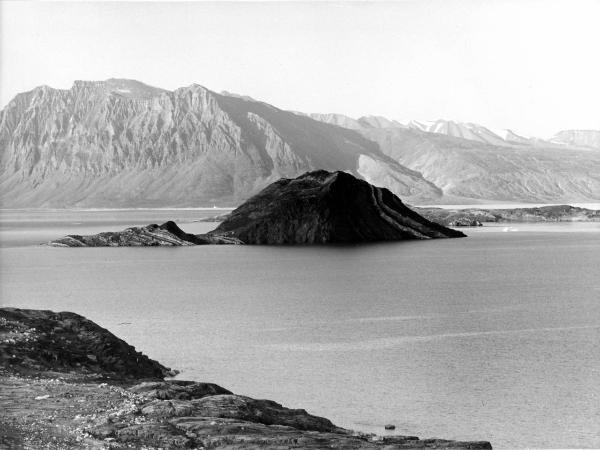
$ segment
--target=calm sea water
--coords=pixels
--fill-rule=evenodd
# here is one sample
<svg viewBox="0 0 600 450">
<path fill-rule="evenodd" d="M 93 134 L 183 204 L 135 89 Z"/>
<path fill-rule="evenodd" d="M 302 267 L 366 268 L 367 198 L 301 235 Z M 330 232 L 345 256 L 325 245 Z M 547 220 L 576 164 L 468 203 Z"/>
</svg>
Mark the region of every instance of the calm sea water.
<svg viewBox="0 0 600 450">
<path fill-rule="evenodd" d="M 165 364 L 182 371 L 181 378 L 216 382 L 240 394 L 271 399 L 327 417 L 341 426 L 383 434 L 384 423 L 396 424 L 396 433 L 432 437 L 491 440 L 495 448 L 600 447 L 600 223 L 493 226 L 466 230 L 469 238 L 356 246 L 300 247 L 207 246 L 187 248 L 127 248 L 61 249 L 35 245 L 68 233 L 89 233 L 175 218 L 187 232 L 207 231 L 215 224 L 191 222 L 216 212 L 192 210 L 80 211 L 4 211 L 0 212 L 0 296 L 2 305 L 72 311 L 85 315 Z"/>
</svg>

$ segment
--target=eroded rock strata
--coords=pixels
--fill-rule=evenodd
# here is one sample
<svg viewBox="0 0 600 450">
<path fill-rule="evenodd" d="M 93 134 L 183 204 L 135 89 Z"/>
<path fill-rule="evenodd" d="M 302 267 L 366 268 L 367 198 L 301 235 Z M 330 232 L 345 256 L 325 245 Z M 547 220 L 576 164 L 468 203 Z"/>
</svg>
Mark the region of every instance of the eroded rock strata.
<svg viewBox="0 0 600 450">
<path fill-rule="evenodd" d="M 357 433 L 337 427 L 327 419 L 312 415 L 301 409 L 290 409 L 270 400 L 260 400 L 234 394 L 216 384 L 164 379 L 172 371 L 140 353 L 105 329 L 76 314 L 0 307 L 0 448 L 23 449 L 122 448 L 207 448 L 252 449 L 266 448 L 289 449 L 307 448 L 374 449 L 488 449 L 492 446 L 487 441 L 463 442 L 438 439 L 420 439 L 413 436 L 379 436 Z"/>
<path fill-rule="evenodd" d="M 91 236 L 72 235 L 50 242 L 54 246 L 78 247 L 119 246 L 180 246 L 210 244 L 306 244 L 351 243 L 456 237 L 465 236 L 461 232 L 450 229 L 426 219 L 404 205 L 401 200 L 385 188 L 376 187 L 345 172 L 329 172 L 321 170 L 307 173 L 293 179 L 283 178 L 273 183 L 226 216 L 216 229 L 206 234 L 196 235 L 185 233 L 173 221 L 164 224 L 130 228 L 119 232 L 106 232 Z"/>
<path fill-rule="evenodd" d="M 197 235 L 186 233 L 182 230 L 171 220 L 160 225 L 152 224 L 142 227 L 134 227 L 128 228 L 122 231 L 112 232 L 104 232 L 94 235 L 83 236 L 79 235 L 69 235 L 50 242 L 46 245 L 57 247 L 124 247 L 147 246 L 187 246 L 213 244 L 241 244 L 242 242 L 234 238 L 206 235 Z"/>
<path fill-rule="evenodd" d="M 219 94 L 196 84 L 170 91 L 156 88 L 134 80 L 111 79 L 103 81 L 76 81 L 70 89 L 58 89 L 42 86 L 16 96 L 0 113 L 0 202 L 4 208 L 125 207 L 166 207 L 200 205 L 236 205 L 280 177 L 293 177 L 314 169 L 347 170 L 389 188 L 403 197 L 430 202 L 442 196 L 441 190 L 423 178 L 420 173 L 406 168 L 382 153 L 378 146 L 356 132 L 296 115 L 259 101 Z"/>
<path fill-rule="evenodd" d="M 345 172 L 329 172 L 321 170 L 304 174 L 294 179 L 281 179 L 266 188 L 229 214 L 225 220 L 206 236 L 235 238 L 247 244 L 292 244 L 349 243 L 456 237 L 465 236 L 461 232 L 447 228 L 424 218 L 404 205 L 401 200 L 387 189 L 374 186 Z"/>
</svg>

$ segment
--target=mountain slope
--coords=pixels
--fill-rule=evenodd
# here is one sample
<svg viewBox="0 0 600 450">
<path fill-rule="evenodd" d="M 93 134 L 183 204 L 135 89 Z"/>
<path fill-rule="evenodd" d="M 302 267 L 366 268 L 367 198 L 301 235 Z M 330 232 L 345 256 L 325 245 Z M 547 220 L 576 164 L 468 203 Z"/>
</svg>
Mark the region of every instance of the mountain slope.
<svg viewBox="0 0 600 450">
<path fill-rule="evenodd" d="M 472 123 L 464 123 L 445 120 L 439 120 L 431 122 L 422 122 L 413 120 L 407 124 L 409 128 L 415 129 L 432 133 L 442 134 L 453 137 L 461 138 L 482 143 L 496 145 L 503 145 L 507 143 L 506 140 L 486 127 Z"/>
<path fill-rule="evenodd" d="M 269 183 L 283 177 L 293 177 L 310 170 L 320 169 L 348 171 L 373 182 L 383 173 L 383 184 L 397 194 L 415 201 L 434 201 L 441 196 L 441 191 L 415 171 L 406 168 L 381 152 L 377 145 L 354 131 L 320 122 L 278 109 L 265 103 L 230 95 L 219 95 L 197 84 L 167 92 L 136 81 L 112 79 L 98 82 L 78 81 L 67 91 L 44 86 L 16 96 L 0 114 L 0 190 L 2 207 L 85 207 L 198 206 L 218 204 L 238 204 Z"/>
<path fill-rule="evenodd" d="M 355 129 L 368 139 L 378 143 L 383 152 L 405 166 L 418 172 L 443 190 L 444 198 L 440 201 L 465 203 L 491 201 L 548 202 L 575 202 L 596 201 L 600 200 L 600 154 L 589 148 L 568 147 L 534 138 L 526 138 L 506 130 L 502 133 L 497 133 L 479 125 L 445 121 L 427 123 L 413 122 L 404 125 L 391 121 L 366 122 L 361 118 L 355 121 L 362 127 Z M 581 145 L 583 138 L 576 141 Z"/>
<path fill-rule="evenodd" d="M 389 129 L 366 129 L 361 131 L 364 136 L 379 143 L 382 151 L 404 165 L 418 171 L 444 191 L 444 195 L 476 200 L 536 202 L 574 202 L 597 201 L 600 197 L 600 153 L 587 150 L 570 149 L 535 147 L 511 147 L 490 145 L 417 130 Z"/>
<path fill-rule="evenodd" d="M 564 130 L 556 134 L 551 140 L 552 142 L 565 145 L 596 148 L 594 149 L 600 149 L 600 130 Z"/>
</svg>

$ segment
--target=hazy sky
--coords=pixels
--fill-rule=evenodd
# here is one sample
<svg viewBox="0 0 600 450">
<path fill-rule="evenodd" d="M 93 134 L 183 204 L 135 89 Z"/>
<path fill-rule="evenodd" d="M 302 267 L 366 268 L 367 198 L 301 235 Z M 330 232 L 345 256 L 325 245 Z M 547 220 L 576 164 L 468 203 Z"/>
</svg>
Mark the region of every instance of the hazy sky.
<svg viewBox="0 0 600 450">
<path fill-rule="evenodd" d="M 150 3 L 92 2 L 67 3 L 1 2 L 0 100 L 3 107 L 16 94 L 44 84 L 58 88 L 69 88 L 76 79 L 134 78 L 169 90 L 197 82 L 215 91 L 226 90 L 245 94 L 283 108 L 311 112 L 337 112 L 353 116 L 371 114 L 400 119 L 449 119 L 469 121 L 546 137 L 563 128 L 600 128 L 600 0 L 564 1 L 540 0 L 429 0 L 385 2 Z"/>
</svg>

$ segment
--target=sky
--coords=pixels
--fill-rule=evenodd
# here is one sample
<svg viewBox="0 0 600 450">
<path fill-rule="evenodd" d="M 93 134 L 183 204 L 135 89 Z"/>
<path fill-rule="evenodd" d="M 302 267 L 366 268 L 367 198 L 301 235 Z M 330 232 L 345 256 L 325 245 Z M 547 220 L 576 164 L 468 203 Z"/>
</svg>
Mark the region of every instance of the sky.
<svg viewBox="0 0 600 450">
<path fill-rule="evenodd" d="M 90 2 L 0 2 L 0 103 L 3 108 L 15 95 L 41 85 L 67 89 L 77 80 L 102 80 L 110 78 L 130 78 L 170 90 L 196 83 L 215 91 L 225 90 L 247 95 L 285 109 L 310 112 L 346 114 L 350 116 L 379 115 L 403 121 L 446 119 L 479 123 L 492 128 L 509 128 L 522 134 L 548 137 L 563 129 L 600 129 L 600 0 L 561 1 L 547 0 L 411 0 L 391 2 Z"/>
</svg>

